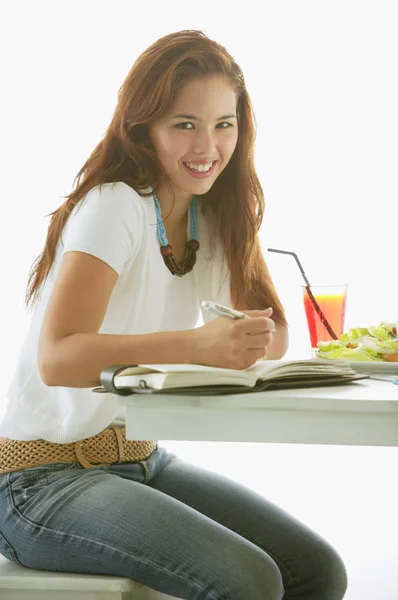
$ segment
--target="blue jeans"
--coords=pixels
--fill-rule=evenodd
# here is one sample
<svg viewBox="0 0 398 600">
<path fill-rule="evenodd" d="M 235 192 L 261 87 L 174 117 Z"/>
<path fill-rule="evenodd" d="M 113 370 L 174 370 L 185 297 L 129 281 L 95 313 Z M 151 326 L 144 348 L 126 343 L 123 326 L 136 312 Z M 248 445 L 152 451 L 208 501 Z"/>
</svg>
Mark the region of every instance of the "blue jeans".
<svg viewBox="0 0 398 600">
<path fill-rule="evenodd" d="M 156 590 L 184 599 L 205 600 L 342 600 L 347 584 L 345 566 L 334 549 L 315 533 L 258 494 L 224 477 L 188 464 L 160 447 L 146 460 L 141 462 L 86 469 L 78 463 L 57 463 L 30 468 L 0 476 L 0 553 L 23 566 L 47 570 L 128 576 Z"/>
</svg>

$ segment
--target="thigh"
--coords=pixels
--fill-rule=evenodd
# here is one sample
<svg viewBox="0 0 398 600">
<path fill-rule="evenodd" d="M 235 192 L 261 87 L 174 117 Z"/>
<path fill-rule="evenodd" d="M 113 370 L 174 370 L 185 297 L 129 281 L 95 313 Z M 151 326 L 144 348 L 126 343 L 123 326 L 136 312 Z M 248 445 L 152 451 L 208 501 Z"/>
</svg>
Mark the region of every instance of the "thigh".
<svg viewBox="0 0 398 600">
<path fill-rule="evenodd" d="M 160 591 L 183 598 L 199 600 L 230 598 L 235 600 L 260 599 L 280 600 L 282 593 L 280 574 L 275 564 L 263 551 L 240 536 L 175 498 L 145 484 L 147 473 L 142 466 L 134 465 L 134 478 L 128 468 L 121 469 L 123 477 L 102 469 L 83 469 L 75 465 L 67 467 L 31 469 L 21 474 L 11 474 L 5 477 L 0 495 L 0 531 L 14 553 L 15 560 L 28 567 L 52 570 L 117 575 L 130 577 Z"/>
<path fill-rule="evenodd" d="M 186 463 L 176 457 L 149 482 L 150 486 L 179 500 L 250 541 L 269 555 L 278 566 L 283 578 L 283 584 L 286 592 L 284 598 L 306 599 L 343 598 L 347 583 L 344 565 L 335 550 L 320 536 L 291 515 L 257 493 L 237 483 L 219 475 Z"/>
</svg>

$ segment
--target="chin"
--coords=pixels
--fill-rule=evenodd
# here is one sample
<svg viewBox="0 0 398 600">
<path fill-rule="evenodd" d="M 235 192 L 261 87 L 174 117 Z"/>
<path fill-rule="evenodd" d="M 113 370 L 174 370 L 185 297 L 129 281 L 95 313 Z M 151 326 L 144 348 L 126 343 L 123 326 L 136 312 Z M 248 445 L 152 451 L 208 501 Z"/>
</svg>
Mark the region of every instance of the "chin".
<svg viewBox="0 0 398 600">
<path fill-rule="evenodd" d="M 206 182 L 202 181 L 197 183 L 190 186 L 185 185 L 185 186 L 179 185 L 179 189 L 183 190 L 185 193 L 195 195 L 200 195 L 204 194 L 210 190 L 214 183 L 214 181 L 210 182 Z"/>
</svg>

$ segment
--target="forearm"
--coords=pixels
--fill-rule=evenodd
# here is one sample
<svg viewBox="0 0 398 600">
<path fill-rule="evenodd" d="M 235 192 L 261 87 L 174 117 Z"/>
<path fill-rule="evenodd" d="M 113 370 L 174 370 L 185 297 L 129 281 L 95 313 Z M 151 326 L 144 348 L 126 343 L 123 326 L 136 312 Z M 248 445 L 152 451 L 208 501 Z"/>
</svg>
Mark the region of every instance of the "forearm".
<svg viewBox="0 0 398 600">
<path fill-rule="evenodd" d="M 39 352 L 39 370 L 44 383 L 50 386 L 83 387 L 92 387 L 100 384 L 100 373 L 104 368 L 112 365 L 133 364 L 140 364 L 183 363 L 192 362 L 192 345 L 193 330 L 187 330 L 135 335 L 117 335 L 93 333 L 77 333 L 64 338 L 54 343 L 44 351 Z"/>
</svg>

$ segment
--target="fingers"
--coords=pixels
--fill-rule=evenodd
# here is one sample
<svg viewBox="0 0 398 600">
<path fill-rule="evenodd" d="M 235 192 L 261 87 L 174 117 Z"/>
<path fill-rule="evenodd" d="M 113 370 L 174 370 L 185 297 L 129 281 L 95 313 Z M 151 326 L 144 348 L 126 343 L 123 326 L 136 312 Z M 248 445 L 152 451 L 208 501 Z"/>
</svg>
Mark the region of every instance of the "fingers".
<svg viewBox="0 0 398 600">
<path fill-rule="evenodd" d="M 223 317 L 219 317 L 197 329 L 199 337 L 197 343 L 200 352 L 204 351 L 204 363 L 202 356 L 198 363 L 209 364 L 227 368 L 246 368 L 254 364 L 258 360 L 264 359 L 268 347 L 272 344 L 275 327 L 275 323 L 272 318 L 272 306 L 265 310 L 258 310 L 244 311 L 248 318 L 240 319 L 227 319 Z"/>
<path fill-rule="evenodd" d="M 245 344 L 247 349 L 262 349 L 264 355 L 264 348 L 272 342 L 275 329 L 275 324 L 273 320 L 265 317 L 252 317 L 254 318 L 240 321 L 240 335 L 243 335 L 246 340 Z"/>
<path fill-rule="evenodd" d="M 269 331 L 259 334 L 251 334 L 248 343 L 248 349 L 262 349 L 262 350 L 272 342 L 273 338 L 273 332 Z"/>
<path fill-rule="evenodd" d="M 275 322 L 271 319 L 262 315 L 246 319 L 242 319 L 234 321 L 235 326 L 241 328 L 239 329 L 250 335 L 259 334 L 268 331 L 270 332 L 275 331 Z M 257 311 L 261 313 L 263 311 Z"/>
<path fill-rule="evenodd" d="M 250 366 L 254 365 L 257 361 L 265 359 L 266 355 L 266 350 L 263 348 L 248 348 L 245 353 L 244 364 L 243 368 L 247 368 Z"/>
<path fill-rule="evenodd" d="M 254 329 L 249 328 L 248 333 L 252 333 L 258 331 L 257 327 L 261 324 L 259 323 L 258 319 L 263 318 L 268 320 L 263 322 L 265 325 L 264 330 L 275 331 L 275 325 L 274 321 L 270 318 L 273 312 L 273 307 L 268 307 L 267 309 L 261 310 L 253 310 L 241 311 L 246 315 L 252 320 L 258 321 L 256 325 L 252 324 Z M 247 325 L 249 320 L 250 319 L 243 319 L 242 321 Z"/>
<path fill-rule="evenodd" d="M 250 310 L 240 311 L 242 312 L 246 315 L 252 317 L 259 317 L 263 316 L 265 317 L 269 317 L 271 316 L 273 312 L 273 307 L 269 307 L 263 310 Z"/>
</svg>

